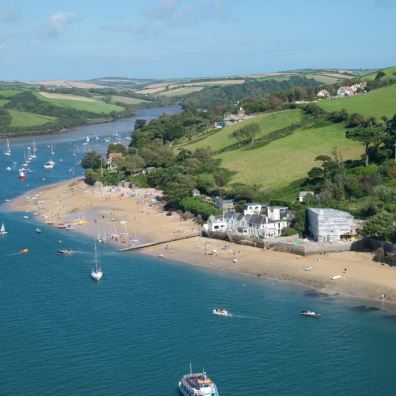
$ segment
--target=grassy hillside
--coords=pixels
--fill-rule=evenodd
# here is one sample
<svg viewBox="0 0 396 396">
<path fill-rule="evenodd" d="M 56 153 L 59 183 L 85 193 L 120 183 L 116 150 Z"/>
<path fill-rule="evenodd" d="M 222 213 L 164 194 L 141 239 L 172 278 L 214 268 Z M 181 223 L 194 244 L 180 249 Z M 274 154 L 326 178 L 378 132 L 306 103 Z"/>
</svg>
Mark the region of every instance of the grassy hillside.
<svg viewBox="0 0 396 396">
<path fill-rule="evenodd" d="M 56 106 L 68 108 L 82 111 L 86 111 L 98 114 L 104 113 L 105 114 L 109 114 L 113 112 L 120 112 L 124 110 L 124 108 L 119 106 L 99 101 L 90 102 L 83 100 L 79 101 L 74 99 L 59 99 L 47 98 L 37 93 L 36 92 L 36 97 L 44 101 L 46 101 Z"/>
<path fill-rule="evenodd" d="M 319 104 L 325 111 L 331 112 L 340 110 L 344 108 L 350 113 L 359 113 L 367 117 L 372 116 L 379 119 L 383 116 L 392 117 L 396 112 L 396 84 L 377 89 L 365 94 L 359 95 L 360 96 L 349 97 L 323 102 Z"/>
<path fill-rule="evenodd" d="M 122 96 L 114 95 L 116 96 L 111 96 L 112 103 L 113 102 L 118 102 L 127 104 L 132 105 L 141 104 L 139 103 L 149 102 L 146 100 L 130 97 Z"/>
<path fill-rule="evenodd" d="M 9 110 L 10 116 L 11 114 L 12 120 L 10 126 L 17 128 L 22 128 L 32 126 L 40 126 L 57 120 L 57 118 L 48 116 L 39 115 L 31 113 L 14 110 Z"/>
<path fill-rule="evenodd" d="M 186 149 L 193 150 L 199 147 L 209 147 L 215 152 L 238 142 L 232 135 L 233 132 L 243 126 L 253 123 L 257 123 L 260 127 L 260 131 L 257 136 L 258 137 L 264 136 L 271 132 L 285 127 L 298 122 L 301 120 L 301 114 L 300 110 L 295 109 L 293 110 L 287 110 L 264 114 L 250 119 L 241 123 L 219 130 L 215 133 L 210 135 L 204 139 L 201 139 L 185 146 Z"/>
<path fill-rule="evenodd" d="M 255 183 L 265 188 L 273 189 L 281 188 L 298 179 L 305 177 L 308 170 L 315 166 L 315 157 L 322 154 L 330 154 L 335 146 L 343 153 L 344 159 L 358 158 L 363 152 L 362 145 L 357 142 L 346 139 L 344 127 L 338 123 L 321 128 L 298 129 L 291 135 L 273 142 L 257 149 L 245 149 L 227 152 L 219 155 L 223 166 L 237 172 L 232 179 L 233 182 L 250 183 Z"/>
<path fill-rule="evenodd" d="M 395 66 L 387 68 L 381 70 L 387 75 L 385 76 L 395 76 L 396 70 L 396 66 Z M 364 76 L 362 76 L 362 80 L 368 81 L 369 80 L 374 80 L 377 75 L 378 71 L 377 71 Z"/>
</svg>

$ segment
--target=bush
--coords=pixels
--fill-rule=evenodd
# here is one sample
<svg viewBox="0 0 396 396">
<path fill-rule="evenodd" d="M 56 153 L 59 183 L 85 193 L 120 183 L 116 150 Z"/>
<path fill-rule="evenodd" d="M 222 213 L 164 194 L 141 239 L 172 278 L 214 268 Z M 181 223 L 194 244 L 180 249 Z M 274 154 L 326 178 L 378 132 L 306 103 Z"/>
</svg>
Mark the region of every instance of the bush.
<svg viewBox="0 0 396 396">
<path fill-rule="evenodd" d="M 210 215 L 217 215 L 221 214 L 221 211 L 215 208 L 210 204 L 206 202 L 200 197 L 186 197 L 181 200 L 179 206 L 185 211 L 190 212 L 195 215 L 201 215 L 205 221 Z"/>
<path fill-rule="evenodd" d="M 298 231 L 291 227 L 286 227 L 281 230 L 281 236 L 285 237 L 295 235 L 297 234 L 298 236 Z"/>
</svg>

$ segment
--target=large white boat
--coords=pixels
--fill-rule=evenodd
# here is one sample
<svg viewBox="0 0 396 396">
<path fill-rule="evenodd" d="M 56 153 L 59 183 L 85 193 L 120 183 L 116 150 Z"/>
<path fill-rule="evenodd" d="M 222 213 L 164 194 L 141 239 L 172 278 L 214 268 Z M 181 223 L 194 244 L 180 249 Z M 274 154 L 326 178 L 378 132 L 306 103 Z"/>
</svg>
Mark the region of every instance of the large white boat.
<svg viewBox="0 0 396 396">
<path fill-rule="evenodd" d="M 11 156 L 11 150 L 9 142 L 9 141 L 8 137 L 7 140 L 6 147 L 4 151 L 4 155 L 9 156 Z"/>
<path fill-rule="evenodd" d="M 94 247 L 95 255 L 95 265 L 91 272 L 91 277 L 96 281 L 102 280 L 101 279 L 103 275 L 102 269 L 99 266 L 98 268 L 97 257 L 97 251 L 96 242 Z"/>
<path fill-rule="evenodd" d="M 190 373 L 183 375 L 179 383 L 179 389 L 181 394 L 185 396 L 219 396 L 219 394 L 215 383 L 207 376 L 205 370 L 201 373 L 192 373 L 191 366 L 190 364 Z"/>
<path fill-rule="evenodd" d="M 49 161 L 44 164 L 44 168 L 47 169 L 53 169 L 55 165 L 55 162 L 51 160 Z"/>
</svg>

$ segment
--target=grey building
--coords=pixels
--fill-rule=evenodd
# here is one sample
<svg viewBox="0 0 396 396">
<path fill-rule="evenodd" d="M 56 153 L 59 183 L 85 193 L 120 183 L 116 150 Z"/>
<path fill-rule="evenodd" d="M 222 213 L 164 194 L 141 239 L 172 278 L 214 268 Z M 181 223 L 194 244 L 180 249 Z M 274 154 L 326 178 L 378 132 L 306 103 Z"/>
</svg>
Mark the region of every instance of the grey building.
<svg viewBox="0 0 396 396">
<path fill-rule="evenodd" d="M 309 231 L 314 239 L 319 242 L 336 242 L 342 240 L 351 240 L 356 234 L 356 226 L 352 215 L 347 212 L 329 208 L 309 208 L 308 211 Z"/>
</svg>

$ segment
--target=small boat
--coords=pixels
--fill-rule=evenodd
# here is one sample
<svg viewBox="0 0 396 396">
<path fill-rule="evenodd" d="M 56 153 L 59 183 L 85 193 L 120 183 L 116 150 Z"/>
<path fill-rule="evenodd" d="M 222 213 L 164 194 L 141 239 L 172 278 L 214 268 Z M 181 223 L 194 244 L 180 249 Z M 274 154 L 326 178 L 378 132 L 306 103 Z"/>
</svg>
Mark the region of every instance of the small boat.
<svg viewBox="0 0 396 396">
<path fill-rule="evenodd" d="M 47 220 L 45 221 L 47 225 L 52 225 L 56 222 L 53 220 Z"/>
<path fill-rule="evenodd" d="M 104 139 L 105 142 L 110 142 L 111 139 L 107 137 L 105 138 Z"/>
<path fill-rule="evenodd" d="M 220 316 L 230 317 L 233 315 L 230 312 L 223 308 L 216 308 L 211 312 L 215 315 Z"/>
<path fill-rule="evenodd" d="M 40 228 L 36 228 L 35 232 L 36 230 L 36 233 L 42 233 L 42 230 Z"/>
<path fill-rule="evenodd" d="M 4 155 L 9 156 L 11 156 L 11 151 L 8 137 L 7 140 L 6 149 L 4 151 Z"/>
<path fill-rule="evenodd" d="M 18 178 L 21 180 L 24 180 L 26 177 L 25 170 L 26 169 L 22 168 L 20 169 L 19 170 L 19 174 Z"/>
<path fill-rule="evenodd" d="M 6 169 L 7 171 L 11 171 L 13 169 L 9 166 L 7 166 Z"/>
<path fill-rule="evenodd" d="M 22 254 L 26 254 L 30 251 L 28 250 L 30 249 L 25 248 L 21 249 L 19 253 Z"/>
<path fill-rule="evenodd" d="M 207 376 L 205 371 L 198 373 L 192 373 L 191 364 L 190 365 L 190 373 L 183 375 L 178 384 L 179 389 L 181 394 L 185 396 L 219 396 L 216 384 Z"/>
<path fill-rule="evenodd" d="M 303 310 L 305 311 L 301 311 L 301 315 L 309 317 L 316 317 L 314 318 L 320 317 L 320 314 L 313 311 L 307 310 Z"/>
<path fill-rule="evenodd" d="M 94 248 L 95 256 L 94 254 L 95 260 L 95 265 L 91 272 L 91 277 L 96 281 L 102 280 L 101 279 L 103 275 L 102 269 L 99 266 L 98 268 L 97 257 L 97 249 L 96 244 L 95 242 Z"/>
<path fill-rule="evenodd" d="M 55 162 L 51 160 L 49 161 L 44 164 L 44 168 L 47 169 L 53 169 L 55 165 Z"/>
<path fill-rule="evenodd" d="M 334 280 L 342 278 L 341 277 L 341 275 L 332 275 L 334 276 L 330 276 L 329 279 Z"/>
<path fill-rule="evenodd" d="M 305 266 L 303 267 L 304 271 L 308 271 L 312 270 L 312 266 Z"/>
<path fill-rule="evenodd" d="M 67 249 L 58 249 L 57 252 L 58 255 L 71 255 L 75 253 L 75 251 Z"/>
<path fill-rule="evenodd" d="M 25 215 L 22 217 L 25 219 L 29 219 L 29 216 Z"/>
<path fill-rule="evenodd" d="M 83 144 L 83 145 L 87 145 L 90 141 L 89 135 L 88 137 L 87 135 L 86 140 Z"/>
<path fill-rule="evenodd" d="M 67 225 L 63 223 L 59 223 L 57 226 L 58 229 L 66 229 L 67 227 Z"/>
<path fill-rule="evenodd" d="M 0 235 L 4 235 L 8 233 L 5 228 L 4 224 L 3 222 L 0 228 Z"/>
</svg>

